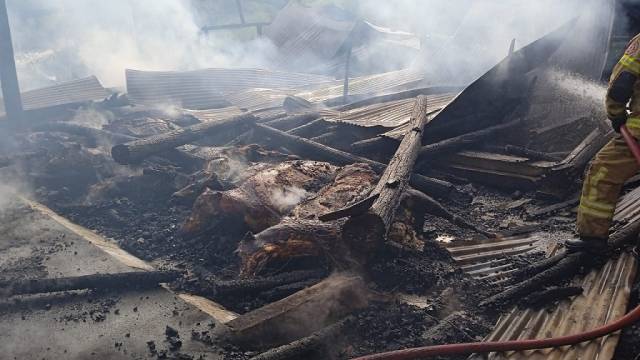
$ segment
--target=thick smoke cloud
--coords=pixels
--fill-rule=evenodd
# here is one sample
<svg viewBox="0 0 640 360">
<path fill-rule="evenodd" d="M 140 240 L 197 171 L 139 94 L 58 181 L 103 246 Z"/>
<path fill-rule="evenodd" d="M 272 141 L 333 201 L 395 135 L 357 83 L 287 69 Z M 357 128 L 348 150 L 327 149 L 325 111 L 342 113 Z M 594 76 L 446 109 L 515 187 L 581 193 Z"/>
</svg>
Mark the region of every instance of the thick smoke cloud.
<svg viewBox="0 0 640 360">
<path fill-rule="evenodd" d="M 138 1 L 134 0 L 8 0 L 8 7 L 18 62 L 20 80 L 23 88 L 37 88 L 52 82 L 62 81 L 94 74 L 107 86 L 124 86 L 124 68 L 155 70 L 185 70 L 209 67 L 254 67 L 263 65 L 265 56 L 271 51 L 266 41 L 238 41 L 228 32 L 217 32 L 215 36 L 204 36 L 200 31 L 190 1 L 170 0 Z"/>
<path fill-rule="evenodd" d="M 205 37 L 200 31 L 203 19 L 212 20 L 203 12 L 214 8 L 223 23 L 232 22 L 236 14 L 235 2 L 219 0 L 159 0 L 147 1 L 125 0 L 7 0 L 14 38 L 21 85 L 24 90 L 94 74 L 107 86 L 120 87 L 124 86 L 124 68 L 155 70 L 185 70 L 209 67 L 270 67 L 268 60 L 276 51 L 267 39 L 258 39 L 243 32 L 214 32 Z M 406 66 L 412 65 L 423 69 L 434 83 L 450 82 L 467 83 L 505 57 L 511 39 L 516 38 L 518 48 L 551 31 L 583 10 L 586 2 L 577 0 L 494 0 L 488 1 L 466 0 L 352 0 L 348 1 L 300 1 L 306 5 L 325 5 L 330 2 L 354 11 L 364 19 L 389 28 L 412 32 L 421 38 L 423 51 L 417 59 L 406 59 Z M 247 21 L 267 21 L 272 14 L 255 11 L 258 3 L 273 11 L 286 1 L 265 0 L 261 2 L 244 0 Z M 388 54 L 395 67 L 399 57 Z M 216 6 L 195 6 L 209 3 Z"/>
</svg>

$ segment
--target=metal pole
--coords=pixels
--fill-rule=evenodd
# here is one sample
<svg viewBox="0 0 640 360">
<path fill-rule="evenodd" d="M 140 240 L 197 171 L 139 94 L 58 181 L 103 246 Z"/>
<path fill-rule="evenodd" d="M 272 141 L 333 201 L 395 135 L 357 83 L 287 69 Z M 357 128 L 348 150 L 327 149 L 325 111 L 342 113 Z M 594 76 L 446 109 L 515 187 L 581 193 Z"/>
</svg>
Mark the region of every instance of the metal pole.
<svg viewBox="0 0 640 360">
<path fill-rule="evenodd" d="M 244 24 L 245 22 L 244 13 L 243 15 L 243 10 L 241 2 L 241 0 L 236 0 L 237 11 L 238 11 L 239 16 L 241 24 Z"/>
<path fill-rule="evenodd" d="M 6 0 L 0 0 L 0 79 L 6 115 L 9 121 L 14 122 L 19 122 L 23 114 L 23 109 L 16 69 L 14 54 L 6 4 Z"/>
<path fill-rule="evenodd" d="M 343 103 L 347 103 L 348 94 L 349 90 L 349 80 L 350 66 L 350 62 L 352 50 L 352 45 L 353 44 L 349 43 L 346 53 L 345 68 L 345 72 L 343 90 Z"/>
</svg>

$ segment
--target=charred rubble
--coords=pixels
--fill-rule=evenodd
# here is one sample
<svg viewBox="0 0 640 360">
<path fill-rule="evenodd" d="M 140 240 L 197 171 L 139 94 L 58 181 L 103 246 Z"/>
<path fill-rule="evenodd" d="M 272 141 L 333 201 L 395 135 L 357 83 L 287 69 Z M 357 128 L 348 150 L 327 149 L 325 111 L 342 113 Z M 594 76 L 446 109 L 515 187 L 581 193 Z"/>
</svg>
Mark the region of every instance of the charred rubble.
<svg viewBox="0 0 640 360">
<path fill-rule="evenodd" d="M 555 33 L 517 51 L 463 90 L 450 87 L 417 87 L 411 82 L 380 95 L 364 94 L 313 101 L 313 96 L 283 96 L 278 106 L 248 111 L 235 107 L 207 110 L 164 109 L 138 103 L 119 93 L 104 100 L 40 110 L 47 117 L 35 116 L 27 125 L 12 129 L 0 161 L 3 179 L 26 179 L 33 197 L 63 216 L 118 243 L 121 248 L 163 270 L 158 277 L 172 276 L 171 290 L 203 296 L 239 315 L 210 334 L 192 332 L 193 337 L 210 346 L 222 346 L 228 358 L 267 359 L 330 358 L 344 359 L 373 352 L 444 343 L 479 341 L 490 335 L 499 316 L 518 306 L 532 308 L 549 307 L 584 291 L 570 282 L 570 276 L 590 272 L 573 255 L 565 256 L 558 243 L 571 236 L 581 174 L 589 160 L 610 136 L 600 104 L 584 100 L 583 84 L 602 90 L 594 76 L 594 64 L 566 64 L 577 56 L 555 51 L 563 40 Z M 61 279 L 62 284 L 11 281 L 3 287 L 25 292 L 86 285 L 86 279 Z M 623 243 L 639 231 L 626 219 L 620 219 L 612 237 Z M 179 336 L 167 326 L 167 337 L 178 350 Z M 385 118 L 390 111 L 401 115 L 401 121 Z M 633 353 L 633 344 L 623 343 L 624 352 Z M 549 58 L 537 66 L 531 58 Z M 90 125 L 88 113 L 101 121 Z M 542 240 L 531 235 L 543 233 Z"/>
</svg>

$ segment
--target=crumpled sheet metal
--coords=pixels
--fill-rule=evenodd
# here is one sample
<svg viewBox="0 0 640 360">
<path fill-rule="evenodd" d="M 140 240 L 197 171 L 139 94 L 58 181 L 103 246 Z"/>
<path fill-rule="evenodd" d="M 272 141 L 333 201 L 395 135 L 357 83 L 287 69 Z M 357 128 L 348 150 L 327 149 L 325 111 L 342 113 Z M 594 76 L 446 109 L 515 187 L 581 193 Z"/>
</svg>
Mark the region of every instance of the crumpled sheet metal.
<svg viewBox="0 0 640 360">
<path fill-rule="evenodd" d="M 186 109 L 207 109 L 228 106 L 229 102 L 225 96 L 254 88 L 281 89 L 295 89 L 301 91 L 314 85 L 329 83 L 332 79 L 324 76 L 257 69 L 221 69 L 215 68 L 180 72 L 176 71 L 145 71 L 126 69 L 127 90 L 130 100 L 136 104 L 152 105 L 156 104 L 167 105 L 176 105 Z"/>
<path fill-rule="evenodd" d="M 21 93 L 24 110 L 33 110 L 92 101 L 99 101 L 107 98 L 110 94 L 101 84 L 95 76 L 91 76 L 84 78 L 70 81 L 43 88 L 28 91 Z M 0 116 L 3 116 L 5 112 L 4 107 L 4 103 L 0 100 Z"/>
<path fill-rule="evenodd" d="M 501 341 L 521 339 L 539 339 L 573 334 L 592 329 L 618 319 L 626 313 L 629 298 L 638 265 L 635 257 L 630 252 L 625 252 L 617 258 L 612 259 L 601 269 L 592 271 L 584 277 L 575 279 L 571 285 L 583 287 L 583 294 L 560 302 L 558 306 L 539 310 L 525 309 L 514 309 L 500 318 L 492 334 L 487 337 L 485 341 Z M 494 353 L 487 355 L 475 355 L 469 358 L 474 360 L 485 359 L 496 360 L 500 359 L 581 360 L 603 360 L 612 359 L 620 336 L 620 331 L 602 338 L 572 346 L 556 348 L 505 353 Z"/>
<path fill-rule="evenodd" d="M 408 123 L 415 103 L 415 98 L 409 98 L 398 100 L 366 106 L 359 108 L 344 111 L 324 110 L 320 113 L 326 121 L 346 123 L 353 125 L 365 127 L 371 127 L 380 126 L 388 128 L 395 128 L 404 125 Z M 428 112 L 436 112 L 445 107 L 457 94 L 452 93 L 443 94 L 427 95 L 428 103 Z M 395 129 L 385 134 L 397 134 L 393 137 L 401 139 L 405 131 L 398 131 Z"/>
<path fill-rule="evenodd" d="M 553 249 L 555 243 L 548 232 L 529 231 L 528 232 L 481 241 L 463 241 L 464 246 L 454 242 L 444 244 L 454 260 L 461 269 L 472 277 L 494 282 L 499 282 L 503 281 L 515 270 L 513 261 L 509 257 L 537 251 L 543 251 L 549 254 Z"/>
</svg>

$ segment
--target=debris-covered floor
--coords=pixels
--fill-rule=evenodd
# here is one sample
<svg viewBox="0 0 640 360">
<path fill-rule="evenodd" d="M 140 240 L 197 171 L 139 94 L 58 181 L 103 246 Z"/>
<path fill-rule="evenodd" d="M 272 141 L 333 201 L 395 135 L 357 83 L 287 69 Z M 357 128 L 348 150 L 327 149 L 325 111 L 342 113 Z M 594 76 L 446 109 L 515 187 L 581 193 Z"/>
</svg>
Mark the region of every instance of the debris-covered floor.
<svg viewBox="0 0 640 360">
<path fill-rule="evenodd" d="M 600 100 L 606 91 L 602 81 L 615 20 L 612 2 L 594 0 L 595 10 L 509 55 L 466 87 L 439 83 L 413 68 L 353 76 L 345 96 L 342 82 L 328 76 L 249 69 L 212 69 L 183 72 L 126 71 L 128 93 L 106 89 L 93 77 L 24 94 L 28 125 L 4 125 L 0 130 L 0 311 L 0 357 L 15 359 L 55 358 L 288 359 L 349 359 L 377 352 L 440 344 L 563 336 L 610 322 L 638 304 L 640 295 L 635 243 L 639 231 L 640 197 L 638 177 L 628 181 L 618 207 L 610 240 L 620 248 L 607 263 L 577 263 L 564 251 L 563 241 L 573 238 L 581 177 L 592 156 L 612 137 Z M 619 333 L 578 346 L 539 351 L 475 355 L 470 358 L 636 359 L 640 353 L 640 324 Z M 537 275 L 551 271 L 558 265 L 566 270 L 540 280 Z M 291 5 L 281 12 L 283 18 L 304 10 Z M 577 46 L 578 39 L 594 45 L 588 48 Z"/>
</svg>

